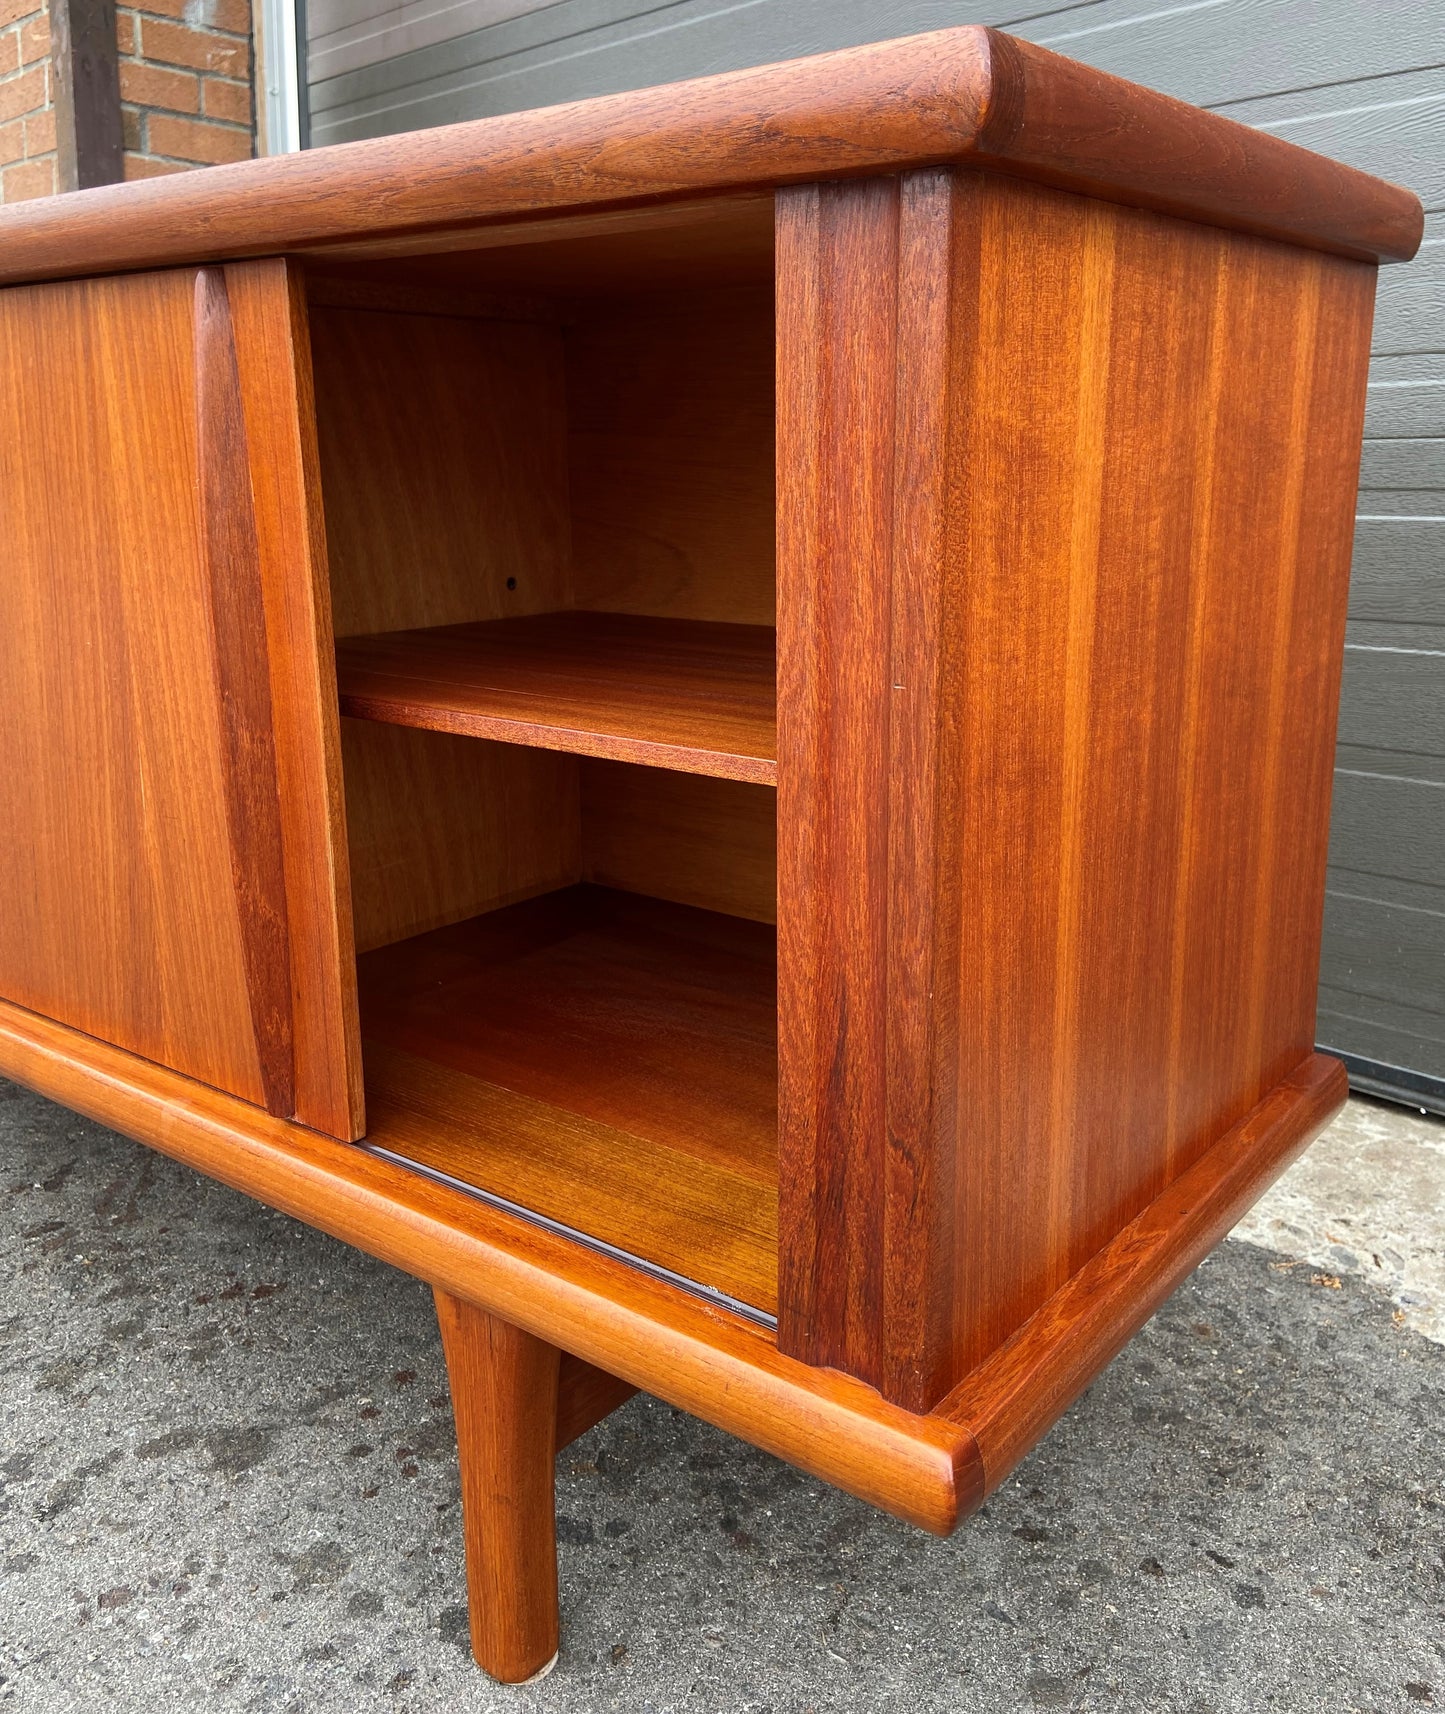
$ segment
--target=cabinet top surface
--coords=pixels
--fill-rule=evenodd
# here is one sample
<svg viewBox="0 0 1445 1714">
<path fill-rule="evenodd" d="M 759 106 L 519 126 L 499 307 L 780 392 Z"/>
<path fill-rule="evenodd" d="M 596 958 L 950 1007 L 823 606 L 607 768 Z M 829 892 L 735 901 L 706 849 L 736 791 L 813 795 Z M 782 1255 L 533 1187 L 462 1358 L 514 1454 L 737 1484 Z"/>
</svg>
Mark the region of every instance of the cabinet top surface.
<svg viewBox="0 0 1445 1714">
<path fill-rule="evenodd" d="M 1413 193 L 1281 140 L 984 27 L 970 26 L 559 106 L 0 207 L 0 284 L 286 252 L 319 255 L 396 253 L 440 235 L 530 218 L 950 163 L 1034 179 L 1088 194 L 1367 260 L 1408 260 L 1421 241 L 1422 207 Z"/>
</svg>

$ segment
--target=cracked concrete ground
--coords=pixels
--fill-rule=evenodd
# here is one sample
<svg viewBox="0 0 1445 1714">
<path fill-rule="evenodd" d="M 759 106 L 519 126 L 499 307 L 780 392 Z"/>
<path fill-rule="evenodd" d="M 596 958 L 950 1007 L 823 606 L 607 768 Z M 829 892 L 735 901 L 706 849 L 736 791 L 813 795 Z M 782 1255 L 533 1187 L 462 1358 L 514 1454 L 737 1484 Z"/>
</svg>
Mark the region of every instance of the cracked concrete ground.
<svg viewBox="0 0 1445 1714">
<path fill-rule="evenodd" d="M 58 1714 L 80 1711 L 558 1710 L 950 1711 L 1017 1709 L 1370 1711 L 1445 1705 L 1444 1348 L 1438 1344 L 1445 1126 L 1358 1101 L 1241 1230 L 1192 1277 L 975 1519 L 940 1544 L 655 1401 L 638 1398 L 563 1454 L 558 1475 L 565 1646 L 553 1676 L 521 1691 L 494 1687 L 468 1664 L 454 1439 L 429 1294 L 416 1283 L 29 1093 L 0 1083 L 0 1706 Z"/>
</svg>

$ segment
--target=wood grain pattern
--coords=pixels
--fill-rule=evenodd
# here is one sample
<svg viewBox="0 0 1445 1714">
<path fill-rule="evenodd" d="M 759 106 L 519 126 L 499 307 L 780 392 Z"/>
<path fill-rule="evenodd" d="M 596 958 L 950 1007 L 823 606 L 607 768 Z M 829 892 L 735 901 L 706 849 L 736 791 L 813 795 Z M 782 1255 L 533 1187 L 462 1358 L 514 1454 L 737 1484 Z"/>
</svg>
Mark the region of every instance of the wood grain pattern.
<svg viewBox="0 0 1445 1714">
<path fill-rule="evenodd" d="M 770 1313 L 776 1304 L 776 1068 L 773 946 L 768 928 L 640 898 L 581 888 L 524 904 L 368 955 L 360 963 L 371 1141 Z"/>
<path fill-rule="evenodd" d="M 535 1672 L 557 1647 L 553 1453 L 641 1386 L 940 1533 L 980 1501 L 1344 1097 L 1340 1067 L 1311 1053 L 1330 778 L 1375 257 L 1412 251 L 1421 219 L 1411 195 L 985 30 L 961 30 L 691 85 L 122 191 L 0 212 L 0 278 L 196 257 L 196 271 L 0 292 L 0 467 L 9 559 L 0 587 L 0 688 L 14 753 L 1 781 L 0 941 L 0 1070 L 424 1278 L 435 1288 L 457 1408 L 475 1651 L 508 1682 Z M 771 738 L 774 532 L 778 591 L 777 740 Z"/>
<path fill-rule="evenodd" d="M 991 1145 L 962 1147 L 955 1208 L 970 1241 L 957 1258 L 953 1346 L 959 1375 L 979 1360 L 1312 1050 L 1328 820 L 1327 816 L 1374 270 L 1029 189 L 983 180 L 959 188 L 960 276 L 971 283 L 959 382 L 969 392 L 967 476 L 953 524 L 968 550 L 958 677 L 962 918 L 956 1074 L 971 1103 L 967 1130 Z M 1016 270 L 1043 243 L 1056 260 L 1053 286 Z"/>
<path fill-rule="evenodd" d="M 355 979 L 339 955 L 343 887 L 329 821 L 337 789 L 323 739 L 335 702 L 322 686 L 294 401 L 288 433 L 277 427 L 294 374 L 285 270 L 273 265 L 238 286 L 237 313 L 219 317 L 213 280 L 196 323 L 196 276 L 184 273 L 8 293 L 1 299 L 0 484 L 6 497 L 7 571 L 0 594 L 10 746 L 3 774 L 0 885 L 28 908 L 0 913 L 0 993 L 238 1094 L 349 1137 L 358 1128 L 344 990 Z"/>
<path fill-rule="evenodd" d="M 559 1452 L 599 1423 L 634 1396 L 639 1389 L 565 1352 L 560 1361 L 556 1430 L 556 1448 Z"/>
<path fill-rule="evenodd" d="M 1094 1255 L 1011 1336 L 937 1406 L 936 1416 L 967 1426 L 982 1456 L 985 1492 L 993 1492 L 1030 1449 L 1259 1196 L 1340 1110 L 1349 1091 L 1339 1061 L 1313 1054 L 1277 1084 L 1253 1110 Z"/>
<path fill-rule="evenodd" d="M 559 1386 L 559 1352 L 555 1347 L 438 1288 L 434 1297 L 448 1369 L 459 1448 L 471 1639 L 475 1659 L 490 1675 L 504 1683 L 520 1683 L 538 1673 L 556 1657 L 560 1639 L 555 1536 L 554 1462 Z"/>
<path fill-rule="evenodd" d="M 322 514 L 306 310 L 296 267 L 278 260 L 231 264 L 224 273 L 248 444 L 265 453 L 250 460 L 250 491 L 262 588 L 278 789 L 282 808 L 282 849 L 291 969 L 297 1119 L 342 1138 L 359 1136 L 365 1128 L 354 964 L 353 919 L 325 532 Z"/>
<path fill-rule="evenodd" d="M 541 612 L 571 605 L 561 333 L 553 326 L 312 306 L 310 314 L 321 484 L 325 507 L 335 633 L 340 637 Z"/>
<path fill-rule="evenodd" d="M 785 1349 L 873 1379 L 894 1400 L 925 1408 L 1006 1339 L 1064 1280 L 1259 1100 L 1310 1049 L 1324 868 L 1325 810 L 1348 566 L 1349 468 L 1359 444 L 1372 270 L 980 174 L 919 173 L 889 185 L 801 189 L 780 196 L 780 679 L 781 1339 Z M 1303 568 L 1311 575 L 1310 623 L 1300 622 Z"/>
<path fill-rule="evenodd" d="M 0 994 L 259 1103 L 265 1100 L 234 888 L 206 573 L 197 520 L 192 275 L 176 274 L 6 293 L 0 297 L 0 396 L 4 400 L 0 455 L 6 504 L 7 574 L 0 584 L 8 763 L 0 773 L 0 871 L 5 898 L 33 901 L 27 911 L 0 911 Z M 165 661 L 168 696 L 152 697 L 147 662 Z"/>
<path fill-rule="evenodd" d="M 436 284 L 417 277 L 415 261 L 410 261 L 400 273 L 394 269 L 379 279 L 354 267 L 342 271 L 306 266 L 304 272 L 306 302 L 314 307 L 486 321 L 555 324 L 566 320 L 575 312 L 570 298 L 499 289 L 467 277 L 446 279 Z"/>
<path fill-rule="evenodd" d="M 280 799 L 270 691 L 264 603 L 250 473 L 250 457 L 231 317 L 223 270 L 207 268 L 195 274 L 195 399 L 202 533 L 214 651 L 214 675 L 221 707 L 219 726 L 227 808 L 228 841 L 252 1019 L 265 1103 L 270 1112 L 289 1117 L 295 1109 L 294 1027 L 291 988 L 291 949 L 286 897 Z"/>
<path fill-rule="evenodd" d="M 1113 200 L 1368 258 L 1411 256 L 1423 230 L 1420 204 L 1411 194 L 1264 134 L 975 26 L 584 102 L 215 169 L 199 182 L 181 176 L 92 191 L 66 204 L 24 203 L 0 210 L 0 281 L 20 280 L 350 244 L 366 234 L 382 239 L 533 213 L 839 176 L 894 172 L 933 163 L 976 161 Z"/>
<path fill-rule="evenodd" d="M 542 221 L 526 218 L 444 228 L 390 238 L 364 237 L 307 256 L 307 273 L 326 302 L 333 283 L 363 282 L 385 287 L 448 292 L 526 292 L 553 304 L 552 319 L 569 320 L 576 297 L 609 298 L 767 284 L 773 269 L 773 211 L 770 191 L 755 190 L 630 208 L 609 208 L 554 216 Z"/>
<path fill-rule="evenodd" d="M 565 333 L 573 574 L 578 607 L 755 625 L 773 625 L 775 613 L 774 320 L 771 267 L 760 288 L 661 293 L 643 280 L 629 299 L 589 304 Z"/>
<path fill-rule="evenodd" d="M 341 723 L 356 946 L 361 953 L 577 882 L 582 876 L 580 805 L 577 762 L 566 755 L 348 718 Z"/>
<path fill-rule="evenodd" d="M 777 922 L 777 798 L 774 788 L 589 759 L 580 765 L 582 880 L 769 924 Z"/>
<path fill-rule="evenodd" d="M 342 713 L 350 716 L 734 779 L 773 783 L 776 774 L 775 637 L 771 628 L 643 618 L 617 614 L 570 612 L 349 639 L 337 651 Z"/>
<path fill-rule="evenodd" d="M 767 1331 L 678 1289 L 355 1147 L 267 1115 L 252 1106 L 0 1001 L 0 1072 L 152 1146 L 419 1277 L 674 1405 L 687 1409 L 814 1474 L 935 1533 L 946 1533 L 978 1502 L 982 1475 L 969 1433 L 955 1424 L 902 1411 L 856 1380 L 784 1357 Z"/>
<path fill-rule="evenodd" d="M 891 682 L 887 570 L 892 550 L 893 457 L 898 299 L 898 187 L 892 179 L 799 188 L 779 197 L 779 836 L 780 1226 L 780 1336 L 786 1349 L 885 1387 L 878 1336 L 885 1279 L 886 1218 L 881 1192 L 886 1134 L 888 729 Z"/>
</svg>

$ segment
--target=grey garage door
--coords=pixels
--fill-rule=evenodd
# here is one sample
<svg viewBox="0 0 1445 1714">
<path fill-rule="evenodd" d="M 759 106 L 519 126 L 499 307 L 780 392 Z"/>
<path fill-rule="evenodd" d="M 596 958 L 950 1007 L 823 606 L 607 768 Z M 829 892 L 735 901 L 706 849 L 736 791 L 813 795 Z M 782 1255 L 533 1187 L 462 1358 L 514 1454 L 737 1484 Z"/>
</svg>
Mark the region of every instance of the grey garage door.
<svg viewBox="0 0 1445 1714">
<path fill-rule="evenodd" d="M 1414 264 L 1382 273 L 1363 463 L 1338 763 L 1318 1032 L 1322 1045 L 1346 1054 L 1355 1083 L 1445 1109 L 1445 50 L 1445 9 L 1440 0 L 1200 0 L 1173 5 L 1121 0 L 1044 8 L 993 4 L 978 10 L 937 0 L 554 0 L 310 0 L 312 142 L 322 143 L 440 124 L 966 22 L 987 22 L 1412 186 L 1428 209 L 1425 249 Z"/>
</svg>

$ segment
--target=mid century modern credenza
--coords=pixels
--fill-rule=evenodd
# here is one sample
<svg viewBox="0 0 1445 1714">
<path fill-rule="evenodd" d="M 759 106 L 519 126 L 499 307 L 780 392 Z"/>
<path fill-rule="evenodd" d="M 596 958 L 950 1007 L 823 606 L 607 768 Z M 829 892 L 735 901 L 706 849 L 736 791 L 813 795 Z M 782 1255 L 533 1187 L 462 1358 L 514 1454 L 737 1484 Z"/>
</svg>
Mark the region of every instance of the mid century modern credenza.
<svg viewBox="0 0 1445 1714">
<path fill-rule="evenodd" d="M 523 1680 L 557 1652 L 553 1453 L 641 1387 L 934 1532 L 952 1530 L 1343 1101 L 1343 1071 L 1311 1048 L 1333 745 L 1376 264 L 1414 252 L 1422 213 L 1409 192 L 990 31 L 968 28 L 566 107 L 25 204 L 0 211 L 0 708 L 0 1071 L 408 1271 L 434 1286 L 459 1429 L 474 1650 L 493 1675 Z"/>
</svg>

